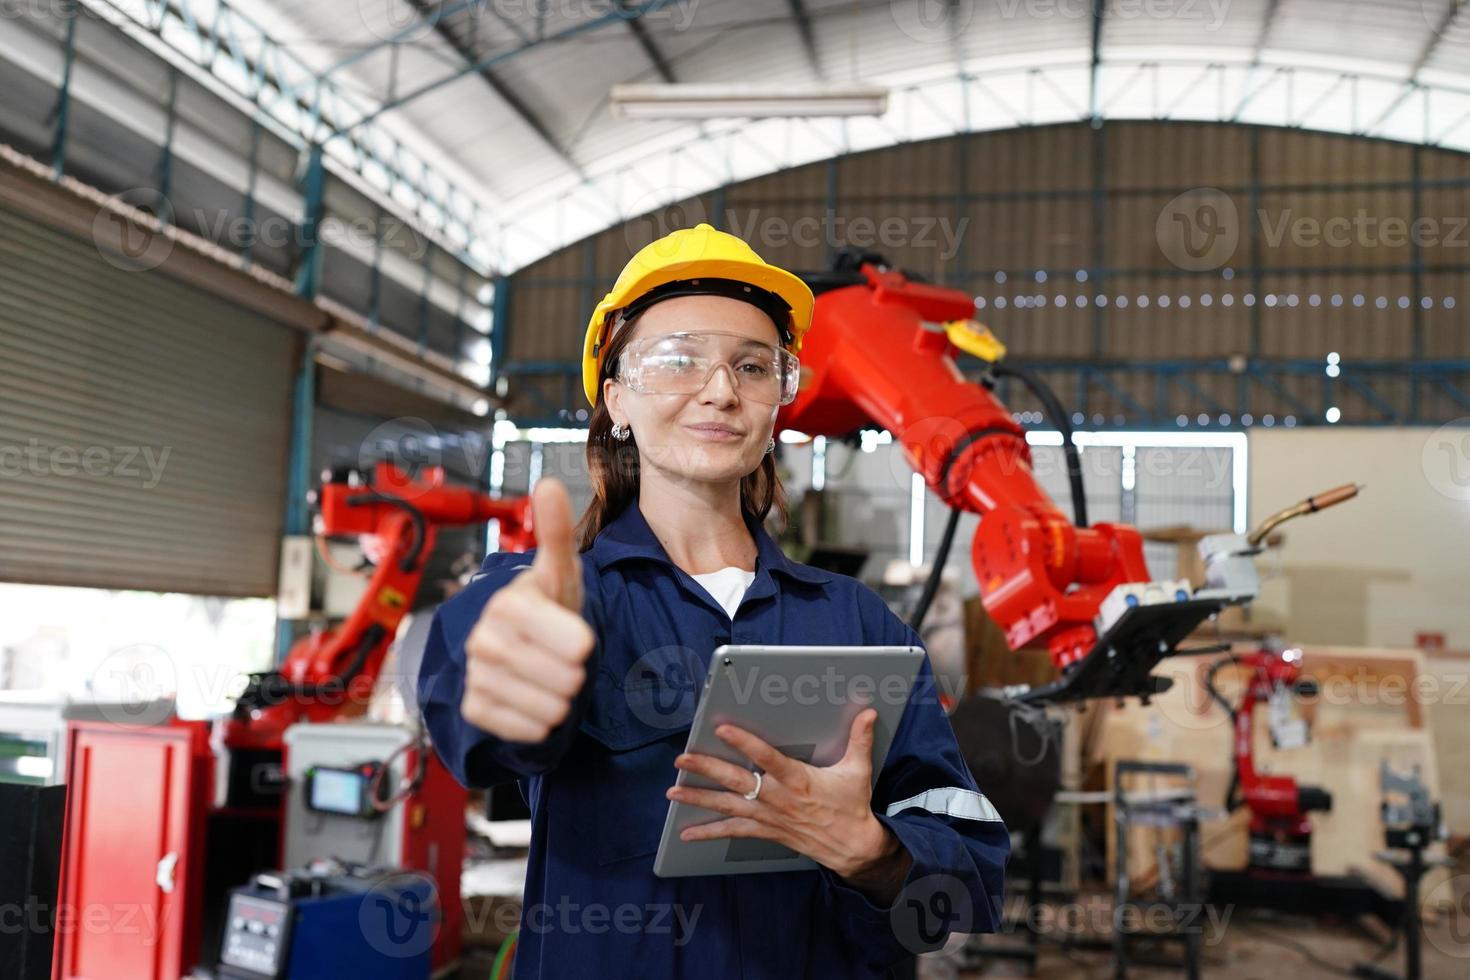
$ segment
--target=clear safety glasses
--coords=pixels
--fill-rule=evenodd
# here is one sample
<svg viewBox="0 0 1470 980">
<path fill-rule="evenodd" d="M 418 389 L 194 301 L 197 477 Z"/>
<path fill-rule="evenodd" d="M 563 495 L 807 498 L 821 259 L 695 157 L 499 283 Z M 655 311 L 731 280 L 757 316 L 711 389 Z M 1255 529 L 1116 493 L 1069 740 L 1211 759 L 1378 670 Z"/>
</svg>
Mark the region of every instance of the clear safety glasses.
<svg viewBox="0 0 1470 980">
<path fill-rule="evenodd" d="M 718 367 L 726 366 L 740 397 L 771 405 L 786 405 L 795 399 L 799 372 L 799 359 L 786 349 L 735 334 L 712 331 L 691 331 L 639 338 L 630 342 L 622 352 L 618 379 L 636 392 L 652 394 L 692 394 L 702 390 Z"/>
</svg>

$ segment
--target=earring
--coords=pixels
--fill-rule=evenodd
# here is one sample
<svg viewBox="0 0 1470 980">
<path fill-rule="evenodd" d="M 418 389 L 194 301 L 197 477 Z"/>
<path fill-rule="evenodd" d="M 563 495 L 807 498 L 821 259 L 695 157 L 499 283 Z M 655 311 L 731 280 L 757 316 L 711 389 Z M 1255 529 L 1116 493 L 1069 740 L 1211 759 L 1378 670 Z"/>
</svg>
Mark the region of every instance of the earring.
<svg viewBox="0 0 1470 980">
<path fill-rule="evenodd" d="M 621 423 L 614 423 L 611 428 L 610 433 L 616 440 L 625 441 L 631 434 L 630 430 Z"/>
<path fill-rule="evenodd" d="M 765 449 L 765 453 L 769 454 L 774 452 L 776 445 L 774 437 L 769 438 Z"/>
</svg>

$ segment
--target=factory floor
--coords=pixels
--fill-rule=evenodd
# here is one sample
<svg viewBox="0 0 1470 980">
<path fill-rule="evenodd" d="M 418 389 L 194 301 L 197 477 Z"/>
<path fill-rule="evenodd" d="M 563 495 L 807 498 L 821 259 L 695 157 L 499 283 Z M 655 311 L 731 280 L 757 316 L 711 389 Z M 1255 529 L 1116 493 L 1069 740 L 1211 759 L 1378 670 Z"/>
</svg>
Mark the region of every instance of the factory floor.
<svg viewBox="0 0 1470 980">
<path fill-rule="evenodd" d="M 1386 932 L 1374 922 L 1372 931 L 1354 924 L 1326 923 L 1308 916 L 1258 912 L 1239 909 L 1216 940 L 1207 941 L 1202 950 L 1201 976 L 1209 980 L 1312 980 L 1350 976 L 1356 963 L 1376 960 L 1377 967 L 1402 975 L 1405 966 L 1403 946 L 1400 942 L 1385 950 Z M 994 959 L 973 966 L 968 954 L 923 957 L 918 980 L 965 980 L 1033 975 L 1051 980 L 1107 980 L 1115 975 L 1110 951 L 1069 949 L 1050 941 L 1043 944 L 1036 971 L 1030 974 L 1020 963 Z M 1464 980 L 1470 976 L 1470 938 L 1455 935 L 1453 923 L 1447 917 L 1425 925 L 1422 966 L 1423 980 Z M 1186 975 L 1178 966 L 1131 965 L 1126 976 L 1140 980 L 1176 980 Z M 1137 946 L 1134 955 L 1142 959 L 1150 952 L 1160 958 L 1178 958 L 1182 948 L 1177 944 L 1160 944 L 1152 947 Z"/>
<path fill-rule="evenodd" d="M 1325 924 L 1305 916 L 1238 911 L 1218 940 L 1204 945 L 1200 975 L 1207 980 L 1314 980 L 1350 976 L 1354 963 L 1371 960 L 1385 948 L 1382 938 L 1354 925 Z M 1030 974 L 1020 963 L 991 958 L 977 964 L 971 952 L 927 956 L 920 959 L 918 980 L 969 980 L 985 978 L 1034 976 L 1051 980 L 1107 980 L 1114 976 L 1111 953 L 1101 950 L 1066 949 L 1054 943 L 1043 943 L 1036 972 Z M 1447 917 L 1426 925 L 1423 945 L 1423 980 L 1464 980 L 1470 976 L 1470 938 L 1454 936 L 1453 923 Z M 494 950 L 467 950 L 459 980 L 487 980 L 493 963 Z M 1139 980 L 1178 980 L 1185 975 L 1179 967 L 1133 966 L 1127 976 Z M 1401 942 L 1376 961 L 1378 966 L 1402 975 L 1405 966 Z M 1177 946 L 1157 949 L 1160 956 L 1177 956 Z M 981 944 L 1000 941 L 988 936 Z M 1018 937 L 1005 937 L 1011 943 Z"/>
</svg>

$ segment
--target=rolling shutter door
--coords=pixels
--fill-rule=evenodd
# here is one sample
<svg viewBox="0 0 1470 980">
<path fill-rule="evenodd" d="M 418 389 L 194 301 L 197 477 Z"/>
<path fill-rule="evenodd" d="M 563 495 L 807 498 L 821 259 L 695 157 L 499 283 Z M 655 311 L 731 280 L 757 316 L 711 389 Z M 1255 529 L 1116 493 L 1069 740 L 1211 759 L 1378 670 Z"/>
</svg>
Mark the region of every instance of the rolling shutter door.
<svg viewBox="0 0 1470 980">
<path fill-rule="evenodd" d="M 0 209 L 0 581 L 236 596 L 272 595 L 275 590 L 289 448 L 292 380 L 301 340 L 292 329 L 158 272 L 129 270 L 104 259 L 91 243 Z"/>
</svg>

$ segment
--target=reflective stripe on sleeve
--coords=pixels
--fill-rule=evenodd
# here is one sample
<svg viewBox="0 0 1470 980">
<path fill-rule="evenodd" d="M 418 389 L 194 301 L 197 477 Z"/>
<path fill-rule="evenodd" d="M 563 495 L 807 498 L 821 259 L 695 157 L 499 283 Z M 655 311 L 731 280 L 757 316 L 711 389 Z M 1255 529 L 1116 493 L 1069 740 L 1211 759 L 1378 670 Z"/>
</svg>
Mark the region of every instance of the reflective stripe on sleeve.
<svg viewBox="0 0 1470 980">
<path fill-rule="evenodd" d="M 888 806 L 885 815 L 890 817 L 904 810 L 917 807 L 936 814 L 942 814 L 958 818 L 986 821 L 1002 821 L 999 813 L 986 797 L 977 792 L 959 787 L 944 787 L 931 789 Z"/>
</svg>

